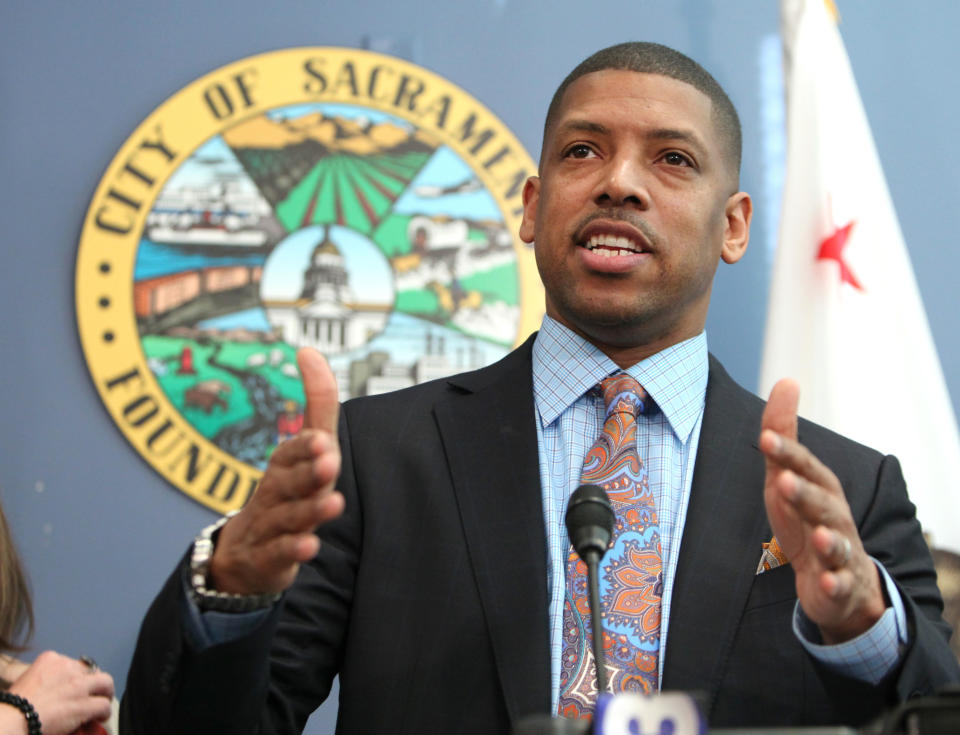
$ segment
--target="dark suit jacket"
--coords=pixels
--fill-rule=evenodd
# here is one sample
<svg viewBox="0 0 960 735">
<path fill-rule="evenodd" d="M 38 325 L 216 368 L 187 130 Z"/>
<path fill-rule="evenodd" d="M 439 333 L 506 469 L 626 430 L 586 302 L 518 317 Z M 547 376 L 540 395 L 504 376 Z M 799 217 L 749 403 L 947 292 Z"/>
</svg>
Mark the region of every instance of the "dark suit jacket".
<svg viewBox="0 0 960 735">
<path fill-rule="evenodd" d="M 492 367 L 399 392 L 345 403 L 341 414 L 342 474 L 338 485 L 347 500 L 345 516 L 321 529 L 322 547 L 271 618 L 253 635 L 196 653 L 186 643 L 180 626 L 183 566 L 174 574 L 146 617 L 129 675 L 123 710 L 124 733 L 256 732 L 297 733 L 340 673 L 339 733 L 506 733 L 521 717 L 550 710 L 546 538 L 541 507 L 529 342 Z M 799 438 L 840 477 L 868 551 L 886 566 L 904 593 L 912 639 L 898 670 L 875 688 L 835 674 L 814 662 L 797 643 L 790 625 L 795 599 L 793 571 L 786 566 L 755 577 L 762 542 L 770 538 L 762 497 L 764 463 L 756 445 L 763 402 L 736 385 L 712 358 L 705 413 L 673 595 L 663 688 L 701 691 L 711 725 L 861 723 L 901 699 L 931 692 L 960 675 L 949 648 L 932 566 L 896 461 L 803 421 Z"/>
</svg>

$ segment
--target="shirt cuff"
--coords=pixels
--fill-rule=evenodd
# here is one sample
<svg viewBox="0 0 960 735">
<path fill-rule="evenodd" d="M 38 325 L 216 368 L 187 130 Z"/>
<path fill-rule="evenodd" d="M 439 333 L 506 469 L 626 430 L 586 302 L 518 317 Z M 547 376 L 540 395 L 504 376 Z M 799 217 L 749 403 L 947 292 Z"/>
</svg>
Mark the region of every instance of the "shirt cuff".
<svg viewBox="0 0 960 735">
<path fill-rule="evenodd" d="M 201 611 L 191 595 L 189 582 L 183 574 L 183 592 L 181 610 L 181 621 L 185 636 L 191 648 L 196 652 L 201 652 L 207 648 L 241 638 L 251 633 L 268 618 L 274 606 L 245 613 L 235 613 L 216 611 Z"/>
<path fill-rule="evenodd" d="M 871 557 L 878 569 L 891 604 L 872 627 L 852 640 L 833 645 L 823 644 L 818 627 L 806 615 L 797 601 L 793 618 L 793 630 L 802 646 L 815 658 L 839 673 L 872 684 L 880 682 L 899 662 L 908 639 L 905 607 L 900 592 L 890 576 L 881 564 Z"/>
</svg>

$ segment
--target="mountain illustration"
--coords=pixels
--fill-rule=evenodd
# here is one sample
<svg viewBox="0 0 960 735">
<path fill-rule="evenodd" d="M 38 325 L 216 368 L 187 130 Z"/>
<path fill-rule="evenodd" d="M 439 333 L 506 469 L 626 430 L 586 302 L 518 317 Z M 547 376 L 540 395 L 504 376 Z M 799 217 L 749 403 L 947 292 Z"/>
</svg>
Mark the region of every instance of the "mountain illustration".
<svg viewBox="0 0 960 735">
<path fill-rule="evenodd" d="M 422 132 L 390 121 L 373 122 L 363 116 L 352 118 L 315 112 L 294 118 L 259 116 L 223 132 L 222 137 L 275 212 L 279 221 L 290 232 L 314 224 L 346 225 L 362 233 L 371 233 L 436 149 L 438 143 Z"/>
</svg>

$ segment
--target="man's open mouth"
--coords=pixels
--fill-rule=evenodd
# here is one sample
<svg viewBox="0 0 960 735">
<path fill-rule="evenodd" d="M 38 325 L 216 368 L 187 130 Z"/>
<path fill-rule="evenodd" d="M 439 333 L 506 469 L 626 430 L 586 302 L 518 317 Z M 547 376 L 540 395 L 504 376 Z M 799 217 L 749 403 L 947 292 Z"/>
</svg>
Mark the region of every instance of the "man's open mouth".
<svg viewBox="0 0 960 735">
<path fill-rule="evenodd" d="M 607 257 L 626 256 L 646 252 L 642 245 L 626 237 L 607 234 L 596 234 L 591 236 L 583 246 L 592 252 Z"/>
</svg>

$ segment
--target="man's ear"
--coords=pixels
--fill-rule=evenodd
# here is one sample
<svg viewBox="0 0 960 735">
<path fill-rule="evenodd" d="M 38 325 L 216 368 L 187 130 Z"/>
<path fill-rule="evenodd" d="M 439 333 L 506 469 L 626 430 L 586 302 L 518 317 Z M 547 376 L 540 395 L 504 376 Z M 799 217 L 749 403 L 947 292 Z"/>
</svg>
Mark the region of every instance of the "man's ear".
<svg viewBox="0 0 960 735">
<path fill-rule="evenodd" d="M 726 222 L 723 247 L 721 253 L 722 260 L 728 264 L 736 263 L 744 254 L 748 246 L 750 226 L 752 215 L 752 201 L 748 193 L 738 192 L 729 197 L 725 208 Z"/>
<path fill-rule="evenodd" d="M 519 235 L 522 241 L 528 244 L 533 243 L 539 198 L 539 193 L 541 181 L 538 176 L 531 176 L 526 180 L 522 194 L 523 202 L 523 215 L 521 224 L 519 230 Z"/>
</svg>

